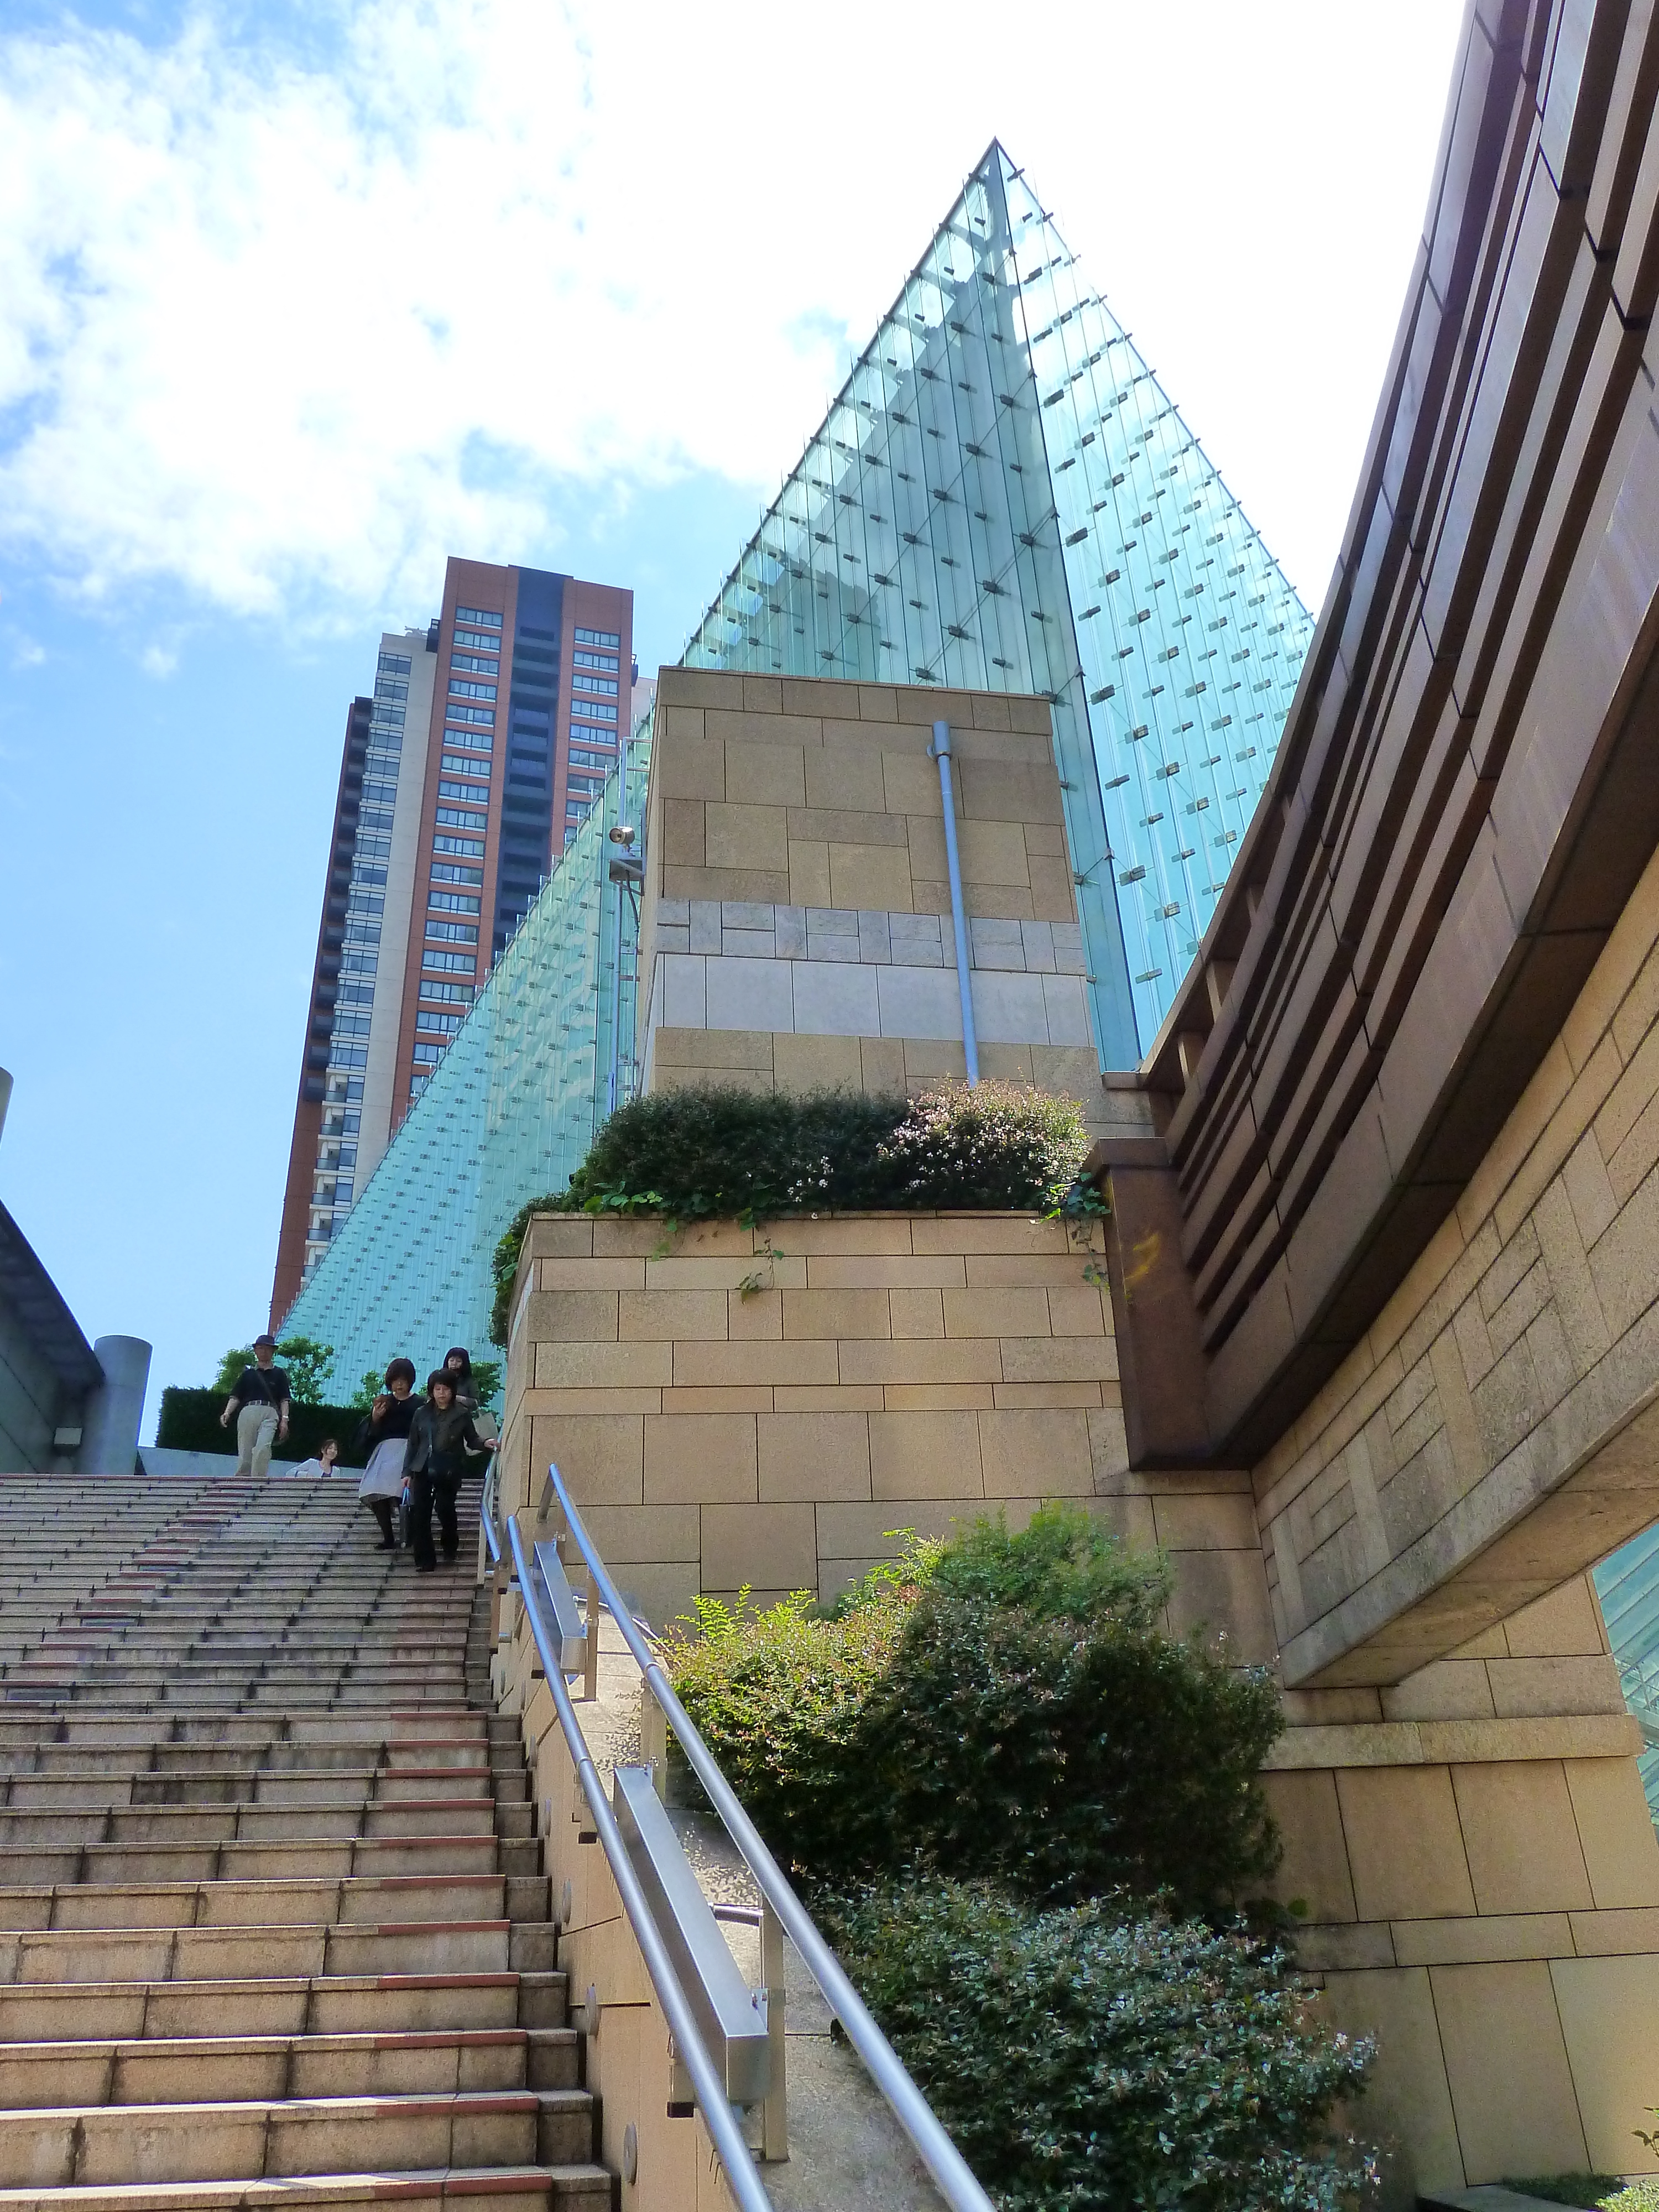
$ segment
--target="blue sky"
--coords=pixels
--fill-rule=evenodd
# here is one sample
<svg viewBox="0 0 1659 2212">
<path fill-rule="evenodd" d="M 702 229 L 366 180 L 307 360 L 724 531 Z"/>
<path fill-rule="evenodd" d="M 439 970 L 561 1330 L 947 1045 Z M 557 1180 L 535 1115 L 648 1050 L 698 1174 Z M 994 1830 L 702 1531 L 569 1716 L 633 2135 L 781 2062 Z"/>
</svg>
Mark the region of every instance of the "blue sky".
<svg viewBox="0 0 1659 2212">
<path fill-rule="evenodd" d="M 345 704 L 369 683 L 376 634 L 435 611 L 446 552 L 546 565 L 634 587 L 641 661 L 672 659 L 989 137 L 1000 135 L 1311 605 L 1334 557 L 1419 231 L 1460 12 L 1453 0 L 1398 0 L 1385 19 L 1313 0 L 1051 6 L 1036 20 L 990 6 L 889 10 L 878 50 L 848 56 L 845 14 L 809 5 L 760 18 L 741 41 L 708 9 L 514 0 L 404 0 L 299 8 L 120 4 L 78 11 L 13 0 L 0 12 L 0 771 L 7 799 L 0 892 L 0 1059 L 17 1084 L 0 1149 L 0 1192 L 91 1334 L 122 1330 L 156 1344 L 152 1389 L 202 1379 L 266 1310 Z"/>
</svg>

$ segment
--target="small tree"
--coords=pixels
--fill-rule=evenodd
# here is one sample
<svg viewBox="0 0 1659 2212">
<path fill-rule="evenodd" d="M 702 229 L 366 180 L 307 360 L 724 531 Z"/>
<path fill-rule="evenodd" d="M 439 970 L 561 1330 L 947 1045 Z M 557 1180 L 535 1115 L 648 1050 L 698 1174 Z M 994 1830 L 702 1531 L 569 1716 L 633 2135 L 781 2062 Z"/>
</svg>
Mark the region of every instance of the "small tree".
<svg viewBox="0 0 1659 2212">
<path fill-rule="evenodd" d="M 276 1359 L 288 1375 L 293 1401 L 305 1404 L 325 1403 L 325 1389 L 333 1368 L 334 1346 L 296 1334 L 280 1340 L 276 1348 Z M 227 1395 L 234 1390 L 243 1370 L 255 1363 L 252 1346 L 231 1347 L 223 1355 L 212 1388 Z"/>
<path fill-rule="evenodd" d="M 282 1340 L 276 1346 L 276 1358 L 289 1375 L 292 1398 L 298 1402 L 313 1406 L 325 1403 L 325 1388 L 333 1370 L 334 1346 L 297 1334 Z"/>
</svg>

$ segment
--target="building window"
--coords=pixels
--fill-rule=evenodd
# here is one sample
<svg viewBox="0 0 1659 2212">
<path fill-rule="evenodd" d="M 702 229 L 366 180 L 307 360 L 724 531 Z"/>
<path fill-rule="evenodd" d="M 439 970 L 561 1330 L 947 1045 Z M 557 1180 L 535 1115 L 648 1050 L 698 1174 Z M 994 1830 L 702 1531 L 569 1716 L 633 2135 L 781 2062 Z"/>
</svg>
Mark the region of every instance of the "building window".
<svg viewBox="0 0 1659 2212">
<path fill-rule="evenodd" d="M 476 961 L 471 954 L 441 951 L 428 945 L 423 950 L 422 965 L 424 970 L 463 974 L 471 978 L 476 975 Z"/>
<path fill-rule="evenodd" d="M 378 656 L 377 669 L 380 675 L 408 677 L 411 670 L 411 660 L 410 657 L 381 652 Z"/>
<path fill-rule="evenodd" d="M 599 693 L 614 697 L 618 694 L 618 685 L 616 679 L 582 673 L 572 677 L 572 687 L 574 691 Z"/>
<path fill-rule="evenodd" d="M 432 1012 L 422 1008 L 417 1011 L 416 1028 L 419 1030 L 435 1033 L 447 1036 L 454 1035 L 461 1027 L 465 1018 L 463 1015 Z"/>
<path fill-rule="evenodd" d="M 474 995 L 471 985 L 430 981 L 423 975 L 419 986 L 421 1000 L 453 1004 L 470 1005 Z"/>
<path fill-rule="evenodd" d="M 435 819 L 439 824 L 472 831 L 481 836 L 484 834 L 487 824 L 487 816 L 441 805 L 436 810 Z"/>
<path fill-rule="evenodd" d="M 571 714 L 589 720 L 617 721 L 617 711 L 615 705 L 605 703 L 596 700 L 577 699 L 572 702 Z M 614 732 L 605 732 L 598 734 L 614 738 Z"/>
<path fill-rule="evenodd" d="M 452 677 L 448 687 L 450 697 L 495 701 L 498 686 L 493 684 L 483 684 Z"/>
<path fill-rule="evenodd" d="M 475 867 L 434 862 L 430 868 L 430 881 L 435 884 L 482 884 L 483 871 Z"/>
<path fill-rule="evenodd" d="M 481 651 L 497 655 L 501 653 L 501 638 L 468 632 L 458 629 L 453 635 L 453 646 L 458 649 Z"/>
<path fill-rule="evenodd" d="M 452 892 L 433 890 L 428 893 L 428 907 L 436 911 L 477 915 L 480 912 L 481 902 L 478 897 Z"/>
<path fill-rule="evenodd" d="M 432 1067 L 440 1060 L 445 1047 L 437 1044 L 416 1042 L 413 1048 L 413 1060 L 417 1066 Z"/>
<path fill-rule="evenodd" d="M 578 627 L 574 633 L 576 644 L 606 647 L 619 651 L 620 637 L 618 634 L 605 632 Z"/>
<path fill-rule="evenodd" d="M 503 618 L 501 613 L 459 605 L 454 611 L 457 623 L 463 623 L 498 631 L 502 629 Z"/>
<path fill-rule="evenodd" d="M 493 730 L 495 718 L 493 711 L 483 707 L 471 707 L 451 702 L 446 708 L 446 722 L 453 724 L 475 724 Z M 478 744 L 480 740 L 469 732 L 461 736 L 462 743 Z M 479 745 L 479 749 L 489 750 L 487 743 Z"/>
<path fill-rule="evenodd" d="M 474 839 L 439 835 L 433 839 L 434 852 L 483 859 L 485 848 L 483 842 Z M 481 877 L 469 875 L 450 880 L 481 880 Z M 465 817 L 471 827 L 471 817 Z"/>
<path fill-rule="evenodd" d="M 476 926 L 436 920 L 428 915 L 425 924 L 425 936 L 429 940 L 477 945 L 478 933 Z M 471 902 L 471 911 L 477 911 L 477 902 Z"/>
</svg>

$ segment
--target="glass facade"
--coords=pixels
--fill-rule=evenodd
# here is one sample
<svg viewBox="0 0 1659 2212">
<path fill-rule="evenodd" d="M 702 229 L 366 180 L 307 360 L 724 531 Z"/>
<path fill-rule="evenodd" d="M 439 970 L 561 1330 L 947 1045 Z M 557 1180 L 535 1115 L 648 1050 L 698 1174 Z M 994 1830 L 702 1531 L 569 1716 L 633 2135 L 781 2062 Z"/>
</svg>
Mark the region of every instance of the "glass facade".
<svg viewBox="0 0 1659 2212">
<path fill-rule="evenodd" d="M 1645 1745 L 1638 1759 L 1650 1808 L 1659 1822 L 1659 1527 L 1653 1528 L 1620 1548 L 1595 1570 L 1594 1577 L 1626 1705 L 1641 1726 Z"/>
<path fill-rule="evenodd" d="M 1188 968 L 1266 779 L 1314 623 L 1128 337 L 1092 291 L 1023 176 L 994 145 L 933 240 L 687 646 L 685 666 L 1042 694 L 1050 700 L 1097 1038 L 1105 1066 L 1136 1065 Z M 410 1113 L 291 1311 L 286 1325 L 336 1345 L 337 1376 L 484 1337 L 493 1243 L 524 1200 L 566 1182 L 611 1101 L 613 1022 L 625 1097 L 634 1021 L 632 975 L 617 980 L 617 890 L 607 879 L 610 826 L 642 817 L 649 714 L 616 770 L 605 752 L 583 754 L 566 800 L 571 841 L 453 1037 L 422 1045 Z M 577 629 L 570 740 L 608 746 L 624 667 L 618 633 Z M 441 782 L 441 800 L 470 795 Z"/>
<path fill-rule="evenodd" d="M 610 1103 L 614 1054 L 626 1093 L 633 1047 L 632 916 L 627 917 L 622 977 L 616 977 L 617 887 L 608 879 L 611 826 L 641 820 L 651 737 L 648 716 L 625 749 L 625 770 L 612 773 L 542 891 L 495 963 L 470 1012 L 444 1048 L 379 1166 L 289 1313 L 283 1328 L 334 1345 L 337 1389 L 404 1353 L 425 1374 L 452 1342 L 484 1349 L 492 1296 L 490 1255 L 504 1225 L 528 1197 L 563 1188 Z"/>
<path fill-rule="evenodd" d="M 907 283 L 689 644 L 686 666 L 1039 693 L 1051 700 L 1097 1035 L 1106 1066 L 1133 1067 L 1151 1042 L 1194 952 L 1267 774 L 1315 625 L 1135 346 L 1093 291 L 1021 172 L 994 145 Z"/>
</svg>

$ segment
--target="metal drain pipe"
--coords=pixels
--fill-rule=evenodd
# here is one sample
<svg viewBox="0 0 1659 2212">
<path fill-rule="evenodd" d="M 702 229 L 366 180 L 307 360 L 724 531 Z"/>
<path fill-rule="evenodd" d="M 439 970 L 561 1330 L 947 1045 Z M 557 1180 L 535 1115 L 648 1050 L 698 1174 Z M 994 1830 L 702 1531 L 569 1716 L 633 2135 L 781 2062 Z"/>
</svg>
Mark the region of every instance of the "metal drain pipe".
<svg viewBox="0 0 1659 2212">
<path fill-rule="evenodd" d="M 933 739 L 928 751 L 937 763 L 939 778 L 961 1010 L 963 1037 L 967 1080 L 971 1087 L 980 1080 L 976 1036 L 971 997 L 969 939 L 961 877 L 951 765 L 951 753 L 949 723 L 942 720 L 933 723 Z"/>
</svg>

